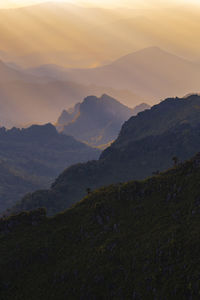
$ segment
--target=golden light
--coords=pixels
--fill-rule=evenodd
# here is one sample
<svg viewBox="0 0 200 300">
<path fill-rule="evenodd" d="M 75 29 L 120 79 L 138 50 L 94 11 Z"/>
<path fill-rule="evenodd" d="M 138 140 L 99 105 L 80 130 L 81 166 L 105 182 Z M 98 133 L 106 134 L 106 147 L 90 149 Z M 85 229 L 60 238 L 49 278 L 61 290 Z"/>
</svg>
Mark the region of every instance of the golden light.
<svg viewBox="0 0 200 300">
<path fill-rule="evenodd" d="M 200 5 L 200 1 L 198 0 L 55 0 L 51 1 L 47 0 L 0 0 L 0 8 L 13 8 L 23 6 L 31 5 L 40 3 L 51 2 L 57 2 L 57 3 L 61 2 L 85 5 L 91 5 L 95 6 L 96 5 L 106 7 L 120 6 L 133 7 L 138 7 L 138 6 L 142 7 L 146 6 L 146 7 L 159 5 L 159 6 L 171 4 L 183 4 L 196 5 Z"/>
</svg>

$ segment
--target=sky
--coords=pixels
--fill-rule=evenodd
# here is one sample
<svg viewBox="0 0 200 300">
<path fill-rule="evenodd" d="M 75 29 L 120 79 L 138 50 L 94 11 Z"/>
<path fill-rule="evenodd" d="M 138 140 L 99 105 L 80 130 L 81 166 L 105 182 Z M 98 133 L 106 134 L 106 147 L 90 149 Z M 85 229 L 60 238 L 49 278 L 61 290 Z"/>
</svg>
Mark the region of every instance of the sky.
<svg viewBox="0 0 200 300">
<path fill-rule="evenodd" d="M 77 4 L 85 4 L 103 6 L 103 7 L 124 6 L 130 7 L 137 6 L 142 6 L 140 7 L 149 6 L 166 5 L 170 3 L 170 2 L 174 4 L 193 4 L 200 5 L 200 0 L 167 0 L 169 1 L 163 0 L 91 0 L 54 0 L 51 2 L 67 2 Z M 10 8 L 35 4 L 45 2 L 49 2 L 52 0 L 0 0 L 0 8 Z"/>
<path fill-rule="evenodd" d="M 200 26 L 200 9 L 196 9 L 192 4 L 200 4 L 200 0 L 81 0 L 60 1 L 52 0 L 0 0 L 0 8 L 12 8 L 40 3 L 53 2 L 53 5 L 35 6 L 24 9 L 0 9 L 0 63 L 1 61 L 18 70 L 30 68 L 31 74 L 35 69 L 51 77 L 53 67 L 62 83 L 55 81 L 55 84 L 48 85 L 44 84 L 45 88 L 37 86 L 33 83 L 27 83 L 22 72 L 22 79 L 16 79 L 15 74 L 6 69 L 0 67 L 0 120 L 4 119 L 4 125 L 9 126 L 8 121 L 13 120 L 11 125 L 36 122 L 44 122 L 44 115 L 46 116 L 45 122 L 55 120 L 62 109 L 70 106 L 79 101 L 89 94 L 99 94 L 107 93 L 130 107 L 137 105 L 139 100 L 151 103 L 169 96 L 182 95 L 199 90 L 196 86 L 196 79 L 199 87 L 200 61 L 200 42 L 199 38 Z M 63 86 L 62 68 L 75 69 L 90 69 L 110 64 L 117 60 L 118 69 L 126 70 L 126 74 L 119 71 L 119 80 L 111 79 L 109 86 L 110 73 L 97 77 L 93 83 L 80 73 L 80 77 L 73 71 L 63 78 L 71 83 Z M 100 6 L 112 9 L 86 9 L 79 5 L 54 5 L 60 2 Z M 120 63 L 120 58 L 129 56 L 138 58 L 130 61 L 125 59 L 124 65 Z M 136 70 L 134 81 L 137 86 L 132 85 L 132 70 Z M 8 77 L 12 79 L 8 84 L 1 84 Z M 74 85 L 73 81 L 81 82 L 81 87 Z M 127 78 L 131 78 L 131 83 L 127 86 Z M 117 5 L 127 9 L 115 9 Z M 161 59 L 165 63 L 165 67 L 160 63 Z M 150 71 L 146 70 L 146 66 L 150 66 Z M 5 110 L 1 109 L 5 103 Z M 50 111 L 46 112 L 47 105 Z M 8 110 L 13 113 L 8 115 Z M 190 61 L 185 62 L 182 58 Z M 187 80 L 184 79 L 187 74 Z"/>
</svg>

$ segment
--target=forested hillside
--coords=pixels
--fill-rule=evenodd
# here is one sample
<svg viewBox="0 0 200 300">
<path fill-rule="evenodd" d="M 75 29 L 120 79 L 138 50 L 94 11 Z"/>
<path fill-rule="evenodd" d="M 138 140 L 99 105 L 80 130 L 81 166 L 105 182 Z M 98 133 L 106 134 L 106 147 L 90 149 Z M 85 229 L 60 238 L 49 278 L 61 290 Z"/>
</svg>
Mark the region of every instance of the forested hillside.
<svg viewBox="0 0 200 300">
<path fill-rule="evenodd" d="M 200 239 L 199 235 L 200 191 L 200 154 L 193 159 L 166 172 L 143 181 L 133 181 L 128 183 L 112 185 L 96 191 L 90 194 L 82 201 L 67 211 L 49 219 L 45 217 L 45 211 L 41 209 L 37 211 L 18 215 L 0 221 L 0 275 L 1 281 L 0 298 L 17 300 L 56 299 L 140 299 L 181 299 L 186 300 L 199 298 L 199 276 L 200 268 L 199 263 Z"/>
</svg>

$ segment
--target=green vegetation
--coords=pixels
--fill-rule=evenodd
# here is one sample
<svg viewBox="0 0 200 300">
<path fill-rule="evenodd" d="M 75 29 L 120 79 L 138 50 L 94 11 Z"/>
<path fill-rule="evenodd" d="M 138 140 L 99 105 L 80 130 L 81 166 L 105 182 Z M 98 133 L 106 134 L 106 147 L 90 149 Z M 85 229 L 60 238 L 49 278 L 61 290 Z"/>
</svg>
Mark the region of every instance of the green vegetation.
<svg viewBox="0 0 200 300">
<path fill-rule="evenodd" d="M 54 300 L 79 299 L 151 299 L 179 299 L 184 300 L 200 298 L 200 286 L 199 282 L 200 266 L 199 262 L 200 240 L 199 230 L 200 222 L 200 153 L 195 158 L 168 171 L 143 181 L 134 181 L 123 184 L 117 184 L 102 188 L 91 193 L 83 200 L 70 209 L 52 218 L 45 218 L 43 210 L 20 214 L 0 221 L 0 299 L 7 300 L 27 300 L 50 299 Z"/>
<path fill-rule="evenodd" d="M 76 202 L 86 195 L 86 190 L 89 186 L 92 190 L 113 183 L 123 182 L 136 179 L 143 179 L 154 174 L 158 171 L 161 172 L 174 165 L 173 158 L 176 158 L 176 163 L 184 161 L 195 155 L 200 146 L 200 96 L 196 95 L 192 95 L 185 98 L 176 98 L 168 99 L 155 106 L 150 109 L 140 113 L 136 116 L 129 119 L 123 126 L 120 135 L 116 141 L 102 153 L 98 161 L 90 161 L 86 163 L 72 166 L 67 169 L 58 177 L 49 190 L 30 194 L 25 197 L 14 207 L 13 211 L 30 210 L 40 207 L 46 207 L 49 215 L 62 211 Z"/>
</svg>

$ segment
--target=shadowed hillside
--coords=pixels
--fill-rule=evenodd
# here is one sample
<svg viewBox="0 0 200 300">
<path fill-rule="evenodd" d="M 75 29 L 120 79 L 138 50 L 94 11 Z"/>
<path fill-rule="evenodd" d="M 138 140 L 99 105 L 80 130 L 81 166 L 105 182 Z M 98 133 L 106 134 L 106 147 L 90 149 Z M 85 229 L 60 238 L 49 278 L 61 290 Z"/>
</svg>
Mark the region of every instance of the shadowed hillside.
<svg viewBox="0 0 200 300">
<path fill-rule="evenodd" d="M 200 177 L 200 154 L 195 158 L 167 172 L 140 182 L 134 181 L 124 184 L 106 187 L 94 192 L 72 208 L 50 219 L 45 218 L 45 210 L 40 210 L 15 216 L 0 221 L 0 273 L 1 281 L 0 298 L 5 299 L 21 300 L 54 299 L 139 299 L 181 299 L 186 300 L 199 298 L 199 274 L 200 270 L 199 261 L 200 241 L 199 237 L 200 189 L 199 181 Z"/>
<path fill-rule="evenodd" d="M 30 210 L 39 207 L 46 207 L 49 214 L 53 214 L 63 210 L 82 198 L 86 193 L 86 188 L 94 189 L 108 184 L 126 181 L 134 179 L 142 179 L 153 174 L 151 173 L 162 171 L 168 168 L 174 164 L 173 158 L 177 157 L 177 160 L 182 161 L 187 159 L 196 153 L 196 149 L 200 146 L 200 96 L 196 95 L 192 95 L 185 98 L 169 98 L 148 110 L 140 113 L 136 116 L 129 119 L 123 126 L 118 139 L 102 153 L 99 160 L 72 166 L 65 170 L 56 180 L 50 189 L 46 191 L 33 193 L 26 196 L 23 199 L 14 209 L 15 211 Z"/>
<path fill-rule="evenodd" d="M 74 163 L 88 161 L 88 160 L 98 158 L 100 151 L 89 147 L 84 144 L 77 141 L 72 137 L 60 134 L 56 130 L 54 126 L 50 124 L 47 124 L 42 126 L 34 125 L 25 129 L 20 129 L 14 128 L 7 130 L 4 128 L 0 128 L 0 172 L 1 176 L 0 181 L 0 212 L 11 206 L 26 193 L 41 188 L 47 188 L 55 177 L 66 167 Z"/>
</svg>

